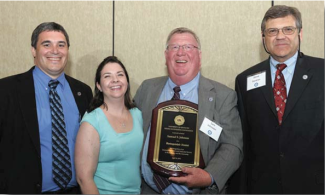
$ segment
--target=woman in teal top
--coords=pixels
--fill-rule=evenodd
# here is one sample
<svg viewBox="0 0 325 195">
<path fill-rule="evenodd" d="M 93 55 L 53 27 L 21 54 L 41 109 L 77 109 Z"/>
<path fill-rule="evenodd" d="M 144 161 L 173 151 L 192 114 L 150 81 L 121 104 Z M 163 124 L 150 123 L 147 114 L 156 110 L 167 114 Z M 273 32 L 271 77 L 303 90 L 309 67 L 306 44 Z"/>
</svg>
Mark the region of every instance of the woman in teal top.
<svg viewBox="0 0 325 195">
<path fill-rule="evenodd" d="M 129 78 L 126 70 L 123 64 L 115 56 L 111 56 L 104 59 L 96 71 L 95 86 L 95 95 L 87 112 L 82 119 L 80 128 L 77 137 L 75 149 L 75 164 L 77 176 L 77 180 L 81 188 L 82 193 L 87 194 L 140 194 L 141 177 L 140 174 L 140 154 L 143 142 L 143 134 L 142 125 L 143 123 L 141 111 L 135 107 L 130 96 L 130 91 Z"/>
</svg>

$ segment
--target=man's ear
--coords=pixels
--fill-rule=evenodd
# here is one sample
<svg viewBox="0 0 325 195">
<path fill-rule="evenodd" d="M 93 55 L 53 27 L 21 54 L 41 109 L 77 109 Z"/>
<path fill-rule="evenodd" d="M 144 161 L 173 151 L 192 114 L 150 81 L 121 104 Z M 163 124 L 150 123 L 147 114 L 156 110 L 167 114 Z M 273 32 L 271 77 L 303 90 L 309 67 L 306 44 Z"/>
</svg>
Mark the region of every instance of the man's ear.
<svg viewBox="0 0 325 195">
<path fill-rule="evenodd" d="M 299 33 L 300 41 L 301 43 L 303 39 L 303 29 L 301 28 Z"/>
<path fill-rule="evenodd" d="M 203 51 L 199 50 L 199 54 L 200 64 L 199 65 L 201 69 L 201 62 L 202 56 L 202 52 Z"/>
<path fill-rule="evenodd" d="M 167 57 L 167 51 L 166 49 L 164 53 L 165 55 L 165 64 L 167 67 L 167 59 L 166 61 Z"/>
<path fill-rule="evenodd" d="M 34 58 L 36 57 L 36 51 L 34 47 L 31 47 L 31 51 Z"/>
</svg>

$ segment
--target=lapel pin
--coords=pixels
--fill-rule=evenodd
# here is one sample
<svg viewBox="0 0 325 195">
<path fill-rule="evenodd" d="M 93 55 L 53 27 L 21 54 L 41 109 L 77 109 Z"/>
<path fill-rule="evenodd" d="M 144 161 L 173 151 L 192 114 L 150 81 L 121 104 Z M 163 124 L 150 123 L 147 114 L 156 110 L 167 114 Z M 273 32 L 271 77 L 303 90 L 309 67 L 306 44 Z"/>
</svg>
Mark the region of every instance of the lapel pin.
<svg viewBox="0 0 325 195">
<path fill-rule="evenodd" d="M 303 79 L 305 80 L 309 78 L 308 77 L 307 75 L 303 75 Z"/>
<path fill-rule="evenodd" d="M 78 92 L 77 95 L 80 96 L 81 96 L 81 92 Z"/>
<path fill-rule="evenodd" d="M 209 97 L 209 101 L 212 102 L 213 101 L 213 97 Z"/>
</svg>

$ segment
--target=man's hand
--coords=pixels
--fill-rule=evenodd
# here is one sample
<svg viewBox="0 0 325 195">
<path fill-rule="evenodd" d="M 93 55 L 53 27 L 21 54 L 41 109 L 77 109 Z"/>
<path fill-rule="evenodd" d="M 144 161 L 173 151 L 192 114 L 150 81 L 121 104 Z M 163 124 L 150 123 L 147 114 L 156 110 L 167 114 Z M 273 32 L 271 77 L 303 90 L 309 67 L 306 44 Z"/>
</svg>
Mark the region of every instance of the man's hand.
<svg viewBox="0 0 325 195">
<path fill-rule="evenodd" d="M 176 183 L 183 184 L 190 188 L 199 187 L 206 187 L 210 186 L 212 181 L 211 180 L 210 174 L 204 170 L 199 168 L 190 168 L 184 167 L 186 168 L 182 168 L 182 172 L 187 174 L 186 176 L 176 177 L 169 177 L 169 180 Z"/>
</svg>

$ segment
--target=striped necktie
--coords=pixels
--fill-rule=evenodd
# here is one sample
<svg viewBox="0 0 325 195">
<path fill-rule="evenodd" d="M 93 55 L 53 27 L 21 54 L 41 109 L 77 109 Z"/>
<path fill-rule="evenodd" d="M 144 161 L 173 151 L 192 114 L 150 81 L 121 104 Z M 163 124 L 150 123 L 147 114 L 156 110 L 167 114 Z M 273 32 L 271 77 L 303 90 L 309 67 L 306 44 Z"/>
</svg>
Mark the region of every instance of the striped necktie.
<svg viewBox="0 0 325 195">
<path fill-rule="evenodd" d="M 174 92 L 174 96 L 173 94 L 172 100 L 179 100 L 180 98 L 180 94 L 179 93 L 181 90 L 182 89 L 178 86 L 177 86 L 173 88 Z"/>
<path fill-rule="evenodd" d="M 65 124 L 63 110 L 60 98 L 56 90 L 56 88 L 59 83 L 59 81 L 50 80 L 49 85 L 50 89 L 49 96 L 52 124 L 52 166 L 53 180 L 61 189 L 65 189 L 72 177 L 71 165 L 69 148 L 68 146 L 67 133 L 65 128 Z"/>
</svg>

